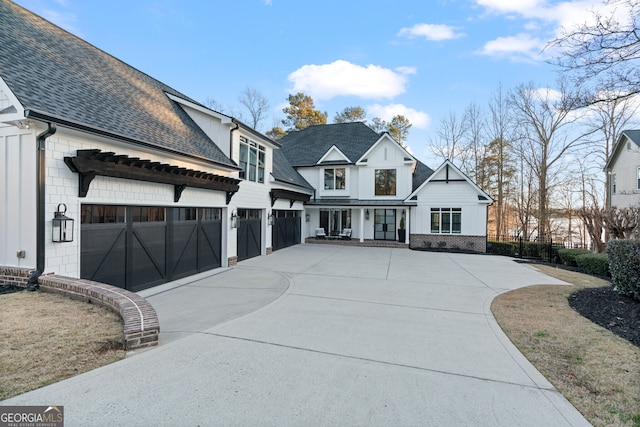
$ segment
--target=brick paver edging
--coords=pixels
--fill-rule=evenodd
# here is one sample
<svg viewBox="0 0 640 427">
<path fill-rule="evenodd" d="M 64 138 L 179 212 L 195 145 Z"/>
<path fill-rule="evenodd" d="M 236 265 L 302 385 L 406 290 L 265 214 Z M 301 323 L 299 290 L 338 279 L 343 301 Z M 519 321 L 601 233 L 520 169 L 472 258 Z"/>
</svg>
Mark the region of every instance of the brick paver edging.
<svg viewBox="0 0 640 427">
<path fill-rule="evenodd" d="M 63 294 L 73 298 L 100 304 L 120 315 L 124 323 L 124 331 L 126 350 L 132 350 L 157 345 L 159 334 L 159 321 L 155 310 L 150 303 L 140 296 L 124 289 L 102 283 L 52 274 L 40 276 L 38 282 L 42 291 Z M 7 279 L 0 282 L 22 282 L 23 277 L 26 286 L 26 278 L 30 272 L 28 269 L 0 267 L 0 278 Z"/>
<path fill-rule="evenodd" d="M 159 333 L 159 322 L 155 309 L 143 298 L 136 294 L 121 288 L 97 282 L 81 279 L 76 279 L 52 274 L 39 277 L 39 283 L 42 290 L 47 291 L 59 292 L 103 305 L 119 314 L 122 318 L 124 323 L 124 332 L 126 347 L 129 350 L 157 345 Z"/>
</svg>

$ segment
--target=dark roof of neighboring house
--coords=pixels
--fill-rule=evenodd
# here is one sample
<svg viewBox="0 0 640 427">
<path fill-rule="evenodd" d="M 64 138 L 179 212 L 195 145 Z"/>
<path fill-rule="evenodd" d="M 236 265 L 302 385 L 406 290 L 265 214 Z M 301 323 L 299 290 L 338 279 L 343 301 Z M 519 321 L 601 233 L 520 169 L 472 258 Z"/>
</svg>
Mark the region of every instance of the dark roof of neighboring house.
<svg viewBox="0 0 640 427">
<path fill-rule="evenodd" d="M 610 171 L 613 166 L 617 160 L 623 146 L 623 136 L 627 137 L 631 141 L 640 147 L 640 130 L 625 130 L 620 133 L 620 135 L 613 148 L 612 153 L 609 159 L 604 168 L 604 171 Z"/>
<path fill-rule="evenodd" d="M 342 123 L 310 126 L 300 131 L 291 132 L 280 139 L 281 149 L 291 164 L 295 167 L 305 167 L 315 166 L 334 144 L 352 162 L 357 162 L 382 136 L 362 122 Z M 413 176 L 412 190 L 417 189 L 434 171 L 418 160 Z"/>
<path fill-rule="evenodd" d="M 626 130 L 622 132 L 622 133 L 628 137 L 633 142 L 640 147 L 640 130 Z"/>
<path fill-rule="evenodd" d="M 353 122 L 310 126 L 300 131 L 292 131 L 279 140 L 283 151 L 291 164 L 295 167 L 314 166 L 330 148 L 334 145 L 353 162 L 358 161 L 372 145 L 379 140 L 380 134 L 361 122 Z"/>
<path fill-rule="evenodd" d="M 273 149 L 273 166 L 272 175 L 277 181 L 294 185 L 311 190 L 314 188 L 298 173 L 296 169 L 291 166 L 284 154 L 280 149 Z"/>
<path fill-rule="evenodd" d="M 229 167 L 237 167 L 196 124 L 178 104 L 167 98 L 166 93 L 197 103 L 186 96 L 21 7 L 7 0 L 0 0 L 0 75 L 25 109 L 35 118 L 52 121 L 87 131 L 198 158 Z"/>
</svg>

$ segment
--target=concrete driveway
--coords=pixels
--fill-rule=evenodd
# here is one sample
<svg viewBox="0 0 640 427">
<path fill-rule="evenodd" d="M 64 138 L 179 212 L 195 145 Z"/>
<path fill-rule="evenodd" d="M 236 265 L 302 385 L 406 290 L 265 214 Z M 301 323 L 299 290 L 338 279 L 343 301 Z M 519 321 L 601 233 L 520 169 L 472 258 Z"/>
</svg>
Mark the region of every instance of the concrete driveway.
<svg viewBox="0 0 640 427">
<path fill-rule="evenodd" d="M 369 425 L 580 426 L 589 424 L 517 350 L 499 328 L 490 312 L 490 302 L 499 293 L 534 284 L 564 284 L 505 257 L 420 252 L 403 249 L 371 248 L 319 245 L 300 245 L 240 263 L 236 268 L 221 270 L 208 277 L 176 283 L 142 292 L 158 311 L 161 324 L 160 347 L 132 355 L 122 361 L 6 401 L 2 405 L 64 405 L 66 426 L 115 425 L 200 426 L 219 425 Z"/>
</svg>

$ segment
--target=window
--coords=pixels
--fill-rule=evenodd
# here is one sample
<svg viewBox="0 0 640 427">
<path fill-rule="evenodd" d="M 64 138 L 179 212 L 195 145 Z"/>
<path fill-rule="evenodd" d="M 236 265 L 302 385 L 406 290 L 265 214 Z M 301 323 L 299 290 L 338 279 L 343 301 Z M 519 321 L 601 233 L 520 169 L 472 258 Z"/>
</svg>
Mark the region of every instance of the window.
<svg viewBox="0 0 640 427">
<path fill-rule="evenodd" d="M 174 219 L 176 222 L 191 221 L 197 221 L 197 208 L 176 208 L 174 211 Z"/>
<path fill-rule="evenodd" d="M 344 190 L 346 187 L 346 168 L 333 168 L 331 169 L 324 169 L 324 190 Z"/>
<path fill-rule="evenodd" d="M 125 206 L 95 205 L 82 205 L 81 210 L 81 223 L 83 224 L 125 223 Z"/>
<path fill-rule="evenodd" d="M 640 167 L 638 167 L 637 170 L 637 185 L 636 189 L 639 190 L 640 190 Z"/>
<path fill-rule="evenodd" d="M 375 196 L 386 195 L 396 195 L 396 169 L 375 169 Z"/>
<path fill-rule="evenodd" d="M 615 174 L 611 176 L 611 190 L 612 194 L 616 194 L 616 176 Z"/>
<path fill-rule="evenodd" d="M 461 234 L 461 208 L 431 208 L 431 233 L 438 234 Z"/>
<path fill-rule="evenodd" d="M 342 231 L 345 228 L 351 228 L 351 209 L 320 209 L 320 227 L 324 228 L 326 233 L 335 235 Z"/>
<path fill-rule="evenodd" d="M 165 222 L 165 208 L 159 207 L 134 207 L 130 209 L 134 210 L 132 214 L 133 222 Z"/>
<path fill-rule="evenodd" d="M 266 151 L 265 147 L 242 136 L 241 135 L 240 140 L 239 161 L 241 170 L 240 173 L 240 179 L 248 180 L 255 182 L 264 183 L 265 173 L 265 165 Z"/>
</svg>

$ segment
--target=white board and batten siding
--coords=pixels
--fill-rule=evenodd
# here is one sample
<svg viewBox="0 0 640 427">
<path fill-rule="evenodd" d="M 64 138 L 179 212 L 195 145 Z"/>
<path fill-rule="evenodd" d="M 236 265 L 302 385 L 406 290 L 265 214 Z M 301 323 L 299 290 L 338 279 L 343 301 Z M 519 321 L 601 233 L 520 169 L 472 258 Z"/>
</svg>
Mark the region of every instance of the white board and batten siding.
<svg viewBox="0 0 640 427">
<path fill-rule="evenodd" d="M 478 196 L 489 197 L 450 163 L 448 181 L 447 183 L 446 161 L 414 194 L 417 198 L 417 207 L 412 210 L 412 219 L 411 232 L 418 234 L 431 234 L 431 208 L 460 208 L 462 213 L 461 235 L 472 236 L 486 236 L 487 218 L 487 209 L 492 200 L 480 200 Z"/>
</svg>

